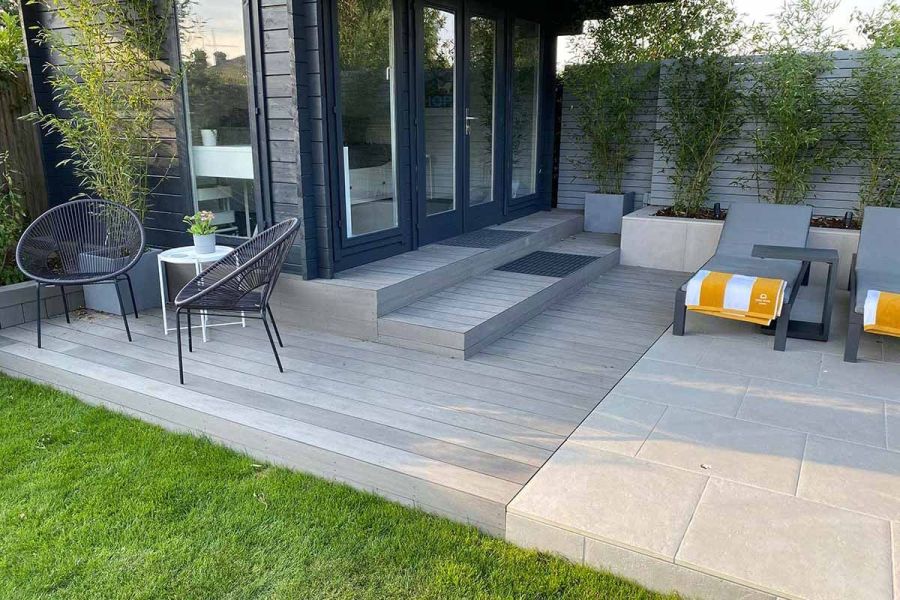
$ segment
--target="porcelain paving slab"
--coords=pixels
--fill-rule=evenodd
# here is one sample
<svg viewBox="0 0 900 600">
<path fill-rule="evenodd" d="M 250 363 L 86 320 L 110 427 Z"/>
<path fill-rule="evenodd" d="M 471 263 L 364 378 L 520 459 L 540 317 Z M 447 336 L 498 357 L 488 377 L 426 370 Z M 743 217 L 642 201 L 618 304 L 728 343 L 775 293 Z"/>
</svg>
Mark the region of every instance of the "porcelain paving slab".
<svg viewBox="0 0 900 600">
<path fill-rule="evenodd" d="M 564 444 L 508 506 L 509 513 L 549 523 L 557 523 L 571 531 L 633 549 L 655 557 L 672 560 L 706 482 L 706 477 L 577 444 Z"/>
<path fill-rule="evenodd" d="M 892 600 L 892 567 L 890 522 L 789 496 L 721 480 L 710 480 L 676 557 L 676 562 L 770 591 L 783 597 L 813 600 Z"/>
<path fill-rule="evenodd" d="M 798 492 L 797 496 L 895 521 L 900 521 L 900 453 L 816 436 L 809 436 Z"/>
<path fill-rule="evenodd" d="M 900 523 L 894 522 L 892 526 L 893 552 L 894 600 L 900 599 Z"/>
<path fill-rule="evenodd" d="M 801 433 L 742 420 L 670 407 L 640 450 L 637 457 L 707 475 L 741 482 L 792 495 L 796 489 L 807 436 Z"/>
<path fill-rule="evenodd" d="M 900 368 L 894 363 L 867 361 L 862 361 L 855 363 L 845 363 L 840 356 L 825 355 L 823 359 L 819 384 L 837 390 L 874 396 L 894 401 L 900 401 Z"/>
<path fill-rule="evenodd" d="M 814 386 L 818 381 L 823 355 L 816 352 L 799 351 L 792 349 L 789 342 L 786 352 L 774 352 L 769 345 L 752 346 L 740 341 L 711 338 L 705 354 L 698 364 L 700 367 L 740 374 Z"/>
<path fill-rule="evenodd" d="M 900 403 L 888 401 L 885 402 L 886 420 L 886 428 L 887 448 L 900 452 Z"/>
<path fill-rule="evenodd" d="M 615 388 L 617 393 L 655 402 L 730 416 L 734 416 L 747 389 L 749 378 L 739 375 L 678 365 L 644 358 L 637 363 L 623 380 Z"/>
<path fill-rule="evenodd" d="M 884 447 L 885 437 L 884 402 L 879 399 L 834 391 L 830 389 L 796 385 L 758 379 L 752 381 L 737 416 L 741 418 L 854 442 Z"/>
<path fill-rule="evenodd" d="M 630 456 L 635 456 L 666 409 L 663 405 L 618 395 L 610 394 L 603 401 L 584 421 L 569 438 L 569 442 L 583 444 L 589 447 Z"/>
</svg>

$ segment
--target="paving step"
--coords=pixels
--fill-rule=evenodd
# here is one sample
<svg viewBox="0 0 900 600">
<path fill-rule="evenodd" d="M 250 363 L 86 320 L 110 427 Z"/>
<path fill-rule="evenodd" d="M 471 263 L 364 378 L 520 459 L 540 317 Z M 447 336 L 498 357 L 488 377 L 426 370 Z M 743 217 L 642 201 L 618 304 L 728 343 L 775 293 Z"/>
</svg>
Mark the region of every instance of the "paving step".
<svg viewBox="0 0 900 600">
<path fill-rule="evenodd" d="M 468 358 L 542 311 L 550 304 L 575 291 L 619 263 L 619 251 L 616 237 L 589 233 L 580 233 L 567 239 L 487 272 L 473 276 L 378 318 L 377 342 L 463 359 Z"/>
</svg>

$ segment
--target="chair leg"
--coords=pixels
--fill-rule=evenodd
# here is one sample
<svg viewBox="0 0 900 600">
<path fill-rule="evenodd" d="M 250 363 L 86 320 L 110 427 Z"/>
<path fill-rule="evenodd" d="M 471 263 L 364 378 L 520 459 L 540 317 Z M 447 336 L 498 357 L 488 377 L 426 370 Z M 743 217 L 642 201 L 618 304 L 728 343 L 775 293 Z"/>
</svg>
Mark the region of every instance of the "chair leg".
<svg viewBox="0 0 900 600">
<path fill-rule="evenodd" d="M 127 319 L 127 314 L 125 310 L 121 292 L 118 285 L 118 281 L 113 281 L 113 286 L 116 290 L 118 301 L 122 315 L 123 321 L 125 326 L 126 332 L 129 342 L 133 341 Z"/>
<path fill-rule="evenodd" d="M 271 307 L 267 304 L 266 306 L 273 329 L 274 329 L 279 346 L 284 347 L 281 336 L 274 317 Z"/>
<path fill-rule="evenodd" d="M 187 328 L 188 340 L 189 352 L 193 352 L 192 341 L 192 326 L 191 311 L 189 308 L 186 310 L 187 318 Z"/>
<path fill-rule="evenodd" d="M 68 301 L 65 289 L 65 287 L 61 285 L 60 288 L 64 309 L 66 319 L 67 323 L 71 323 L 69 313 L 69 308 Z"/>
<path fill-rule="evenodd" d="M 674 311 L 673 335 L 680 336 L 684 335 L 686 315 L 686 291 L 679 289 L 676 292 Z"/>
<path fill-rule="evenodd" d="M 264 324 L 266 332 L 268 336 L 273 352 L 275 356 L 279 371 L 283 373 L 284 371 L 270 328 L 264 312 L 262 312 L 262 320 Z"/>
<path fill-rule="evenodd" d="M 774 350 L 779 351 L 785 351 L 786 347 L 786 343 L 790 320 L 790 316 L 792 304 L 786 301 L 783 305 L 781 315 L 776 321 L 776 328 L 774 344 Z"/>
<path fill-rule="evenodd" d="M 42 311 L 41 306 L 42 302 L 41 297 L 41 284 L 37 282 L 36 291 L 36 299 L 37 321 L 37 347 L 42 348 L 41 327 Z"/>
<path fill-rule="evenodd" d="M 183 361 L 182 352 L 180 317 L 181 309 L 177 308 L 175 312 L 176 322 L 178 363 L 180 384 L 184 385 Z"/>
<path fill-rule="evenodd" d="M 127 282 L 129 291 L 131 297 L 132 305 L 133 310 L 135 319 L 139 319 L 138 308 L 137 310 L 135 295 L 133 290 L 132 281 L 129 274 L 124 274 L 125 278 Z"/>
<path fill-rule="evenodd" d="M 844 357 L 844 361 L 853 363 L 857 362 L 859 348 L 863 331 L 863 321 L 861 316 L 851 309 L 851 313 L 848 328 L 847 338 L 845 344 Z"/>
</svg>

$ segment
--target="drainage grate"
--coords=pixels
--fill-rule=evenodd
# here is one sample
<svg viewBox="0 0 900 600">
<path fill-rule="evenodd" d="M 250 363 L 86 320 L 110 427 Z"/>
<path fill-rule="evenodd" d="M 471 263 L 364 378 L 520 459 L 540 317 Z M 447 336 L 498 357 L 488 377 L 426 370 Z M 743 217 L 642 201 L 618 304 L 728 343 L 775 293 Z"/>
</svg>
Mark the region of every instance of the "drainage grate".
<svg viewBox="0 0 900 600">
<path fill-rule="evenodd" d="M 497 270 L 525 274 L 562 278 L 567 276 L 600 258 L 595 256 L 542 251 L 537 251 L 497 268 Z"/>
<path fill-rule="evenodd" d="M 469 232 L 437 243 L 441 245 L 477 248 L 494 248 L 527 235 L 532 232 L 524 231 L 487 229 L 483 229 L 477 231 Z"/>
</svg>

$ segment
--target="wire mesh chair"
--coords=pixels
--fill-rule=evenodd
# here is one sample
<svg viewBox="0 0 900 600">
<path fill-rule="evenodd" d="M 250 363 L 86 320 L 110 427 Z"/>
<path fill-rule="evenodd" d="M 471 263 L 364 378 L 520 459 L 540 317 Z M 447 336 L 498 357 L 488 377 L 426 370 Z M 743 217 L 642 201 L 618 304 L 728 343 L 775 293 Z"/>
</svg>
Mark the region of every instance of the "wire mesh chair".
<svg viewBox="0 0 900 600">
<path fill-rule="evenodd" d="M 189 351 L 193 352 L 191 316 L 193 311 L 199 311 L 202 319 L 211 316 L 233 316 L 238 313 L 243 317 L 262 320 L 280 371 L 284 372 L 269 324 L 269 319 L 278 339 L 279 347 L 283 345 L 269 301 L 285 260 L 299 229 L 299 219 L 292 218 L 279 223 L 257 235 L 237 248 L 231 253 L 208 267 L 183 287 L 174 300 L 175 308 L 180 383 L 184 384 L 181 332 L 181 313 L 186 312 Z"/>
<path fill-rule="evenodd" d="M 118 281 L 127 280 L 135 318 L 138 314 L 129 271 L 140 260 L 145 244 L 145 233 L 139 217 L 134 211 L 120 204 L 102 200 L 85 199 L 67 202 L 44 213 L 25 230 L 17 244 L 16 259 L 19 269 L 37 284 L 37 345 L 41 348 L 41 288 L 57 286 L 61 289 L 66 321 L 70 322 L 68 301 L 65 290 L 66 286 L 101 284 L 114 284 L 129 341 L 132 339 Z"/>
</svg>

